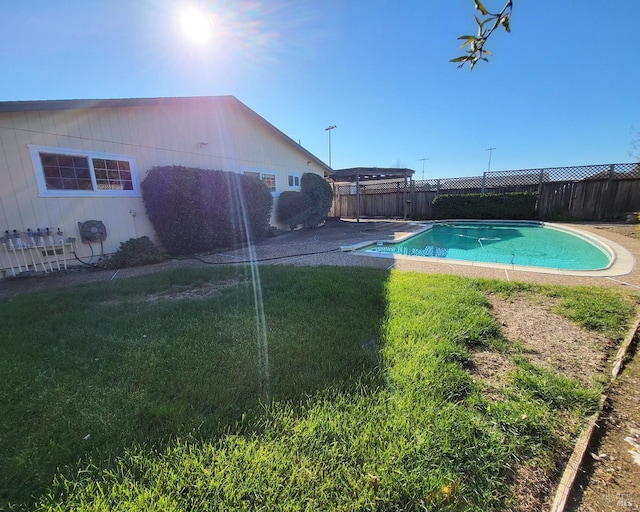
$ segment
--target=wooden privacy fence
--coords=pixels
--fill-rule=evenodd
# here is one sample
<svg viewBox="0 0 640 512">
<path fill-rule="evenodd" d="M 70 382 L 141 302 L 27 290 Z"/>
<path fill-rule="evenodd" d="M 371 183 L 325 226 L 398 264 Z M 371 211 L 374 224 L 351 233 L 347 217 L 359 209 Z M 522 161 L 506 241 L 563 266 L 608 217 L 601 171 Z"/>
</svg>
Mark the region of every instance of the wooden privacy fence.
<svg viewBox="0 0 640 512">
<path fill-rule="evenodd" d="M 329 216 L 348 218 L 377 218 L 433 219 L 432 199 L 441 194 L 532 192 L 538 193 L 537 217 L 541 220 L 607 220 L 624 219 L 627 213 L 640 211 L 640 163 L 623 163 L 585 166 L 485 172 L 482 176 L 415 181 L 410 179 L 391 182 L 361 181 L 358 195 L 355 183 L 333 183 L 334 201 Z"/>
</svg>

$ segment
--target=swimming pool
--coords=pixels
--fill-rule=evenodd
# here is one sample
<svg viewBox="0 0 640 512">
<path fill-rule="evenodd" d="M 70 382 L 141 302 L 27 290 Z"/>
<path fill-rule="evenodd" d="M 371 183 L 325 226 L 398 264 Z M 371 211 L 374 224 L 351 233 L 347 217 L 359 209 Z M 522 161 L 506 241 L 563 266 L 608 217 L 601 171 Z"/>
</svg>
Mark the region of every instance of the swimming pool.
<svg viewBox="0 0 640 512">
<path fill-rule="evenodd" d="M 573 230 L 547 225 L 541 222 L 525 221 L 497 221 L 493 222 L 479 221 L 449 221 L 427 225 L 425 230 L 400 242 L 378 242 L 358 249 L 359 253 L 383 256 L 410 256 L 514 266 L 532 267 L 573 271 L 586 271 L 607 269 L 614 262 L 615 254 L 606 244 Z"/>
</svg>

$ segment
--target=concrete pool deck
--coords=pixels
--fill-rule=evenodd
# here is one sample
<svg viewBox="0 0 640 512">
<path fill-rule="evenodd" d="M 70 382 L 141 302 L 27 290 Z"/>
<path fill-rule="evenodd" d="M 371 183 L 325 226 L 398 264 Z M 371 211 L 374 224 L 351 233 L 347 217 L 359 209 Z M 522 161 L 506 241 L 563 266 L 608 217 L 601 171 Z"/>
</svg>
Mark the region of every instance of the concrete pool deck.
<svg viewBox="0 0 640 512">
<path fill-rule="evenodd" d="M 360 246 L 367 242 L 384 241 L 399 241 L 424 229 L 423 223 L 407 221 L 343 221 L 332 220 L 323 227 L 315 230 L 299 231 L 283 235 L 291 238 L 291 243 L 299 244 L 300 252 L 316 250 L 320 251 L 339 247 L 341 251 L 322 254 L 313 254 L 282 259 L 276 262 L 300 265 L 314 265 L 321 264 L 347 266 L 360 266 L 418 272 L 453 274 L 466 276 L 547 284 L 614 286 L 627 286 L 640 290 L 640 270 L 636 267 L 640 258 L 640 239 L 636 239 L 614 232 L 611 228 L 622 224 L 602 223 L 549 223 L 584 232 L 612 248 L 616 254 L 616 259 L 609 269 L 583 272 L 531 268 L 525 269 L 499 265 L 481 265 L 470 262 L 453 263 L 433 258 L 393 257 L 377 257 L 342 250 L 348 246 Z M 263 242 L 265 248 L 280 239 L 276 239 Z"/>
<path fill-rule="evenodd" d="M 546 284 L 589 285 L 615 287 L 628 287 L 640 290 L 640 272 L 636 266 L 640 258 L 640 240 L 617 233 L 611 229 L 622 224 L 592 223 L 564 223 L 569 227 L 578 229 L 600 239 L 616 250 L 618 260 L 608 271 L 593 271 L 570 275 L 561 271 L 531 271 L 514 268 L 480 266 L 469 262 L 465 264 L 453 264 L 434 259 L 392 258 L 373 257 L 352 252 L 345 252 L 341 248 L 367 242 L 400 240 L 424 228 L 421 223 L 406 221 L 354 221 L 331 219 L 323 226 L 316 229 L 290 232 L 261 241 L 254 247 L 256 259 L 262 264 L 299 265 L 328 265 L 348 268 L 354 266 L 417 272 L 425 272 Z M 249 252 L 246 248 L 231 251 L 188 258 L 176 258 L 160 264 L 116 270 L 89 270 L 79 267 L 73 270 L 46 274 L 35 274 L 31 277 L 0 279 L 0 299 L 48 289 L 68 287 L 78 284 L 114 280 L 183 267 L 241 263 L 249 261 Z"/>
<path fill-rule="evenodd" d="M 429 261 L 437 263 L 442 263 L 499 269 L 505 271 L 508 279 L 508 272 L 521 271 L 568 276 L 591 277 L 615 277 L 629 274 L 634 270 L 635 259 L 631 253 L 623 246 L 598 234 L 586 232 L 573 225 L 554 223 L 543 223 L 565 232 L 589 239 L 610 254 L 611 262 L 606 268 L 598 270 L 574 270 L 545 268 L 507 264 L 454 259 L 446 259 L 434 257 L 404 255 L 382 252 L 371 252 L 367 256 L 399 260 L 408 259 L 418 261 Z M 415 232 L 396 233 L 393 242 L 400 242 L 422 232 L 426 231 L 431 227 L 432 223 L 419 223 Z M 356 251 L 372 244 L 368 241 L 341 248 L 345 251 Z M 512 223 L 517 226 L 518 221 L 500 221 L 504 224 Z M 432 224 L 438 224 L 437 220 Z M 464 221 L 468 222 L 479 222 L 477 221 Z M 390 242 L 386 240 L 382 242 Z"/>
</svg>

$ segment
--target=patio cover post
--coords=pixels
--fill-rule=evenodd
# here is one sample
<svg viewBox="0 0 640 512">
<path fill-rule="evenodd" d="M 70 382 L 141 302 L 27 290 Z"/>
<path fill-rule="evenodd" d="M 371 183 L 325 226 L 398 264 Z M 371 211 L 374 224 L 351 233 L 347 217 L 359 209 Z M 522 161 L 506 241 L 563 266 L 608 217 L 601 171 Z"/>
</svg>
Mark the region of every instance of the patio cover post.
<svg viewBox="0 0 640 512">
<path fill-rule="evenodd" d="M 404 179 L 403 192 L 403 198 L 404 202 L 403 209 L 403 220 L 406 220 L 408 215 L 408 211 L 409 203 L 407 186 L 408 184 L 407 173 L 405 169 Z"/>
<path fill-rule="evenodd" d="M 356 219 L 358 223 L 360 220 L 360 195 L 359 176 L 359 172 L 356 171 Z"/>
</svg>

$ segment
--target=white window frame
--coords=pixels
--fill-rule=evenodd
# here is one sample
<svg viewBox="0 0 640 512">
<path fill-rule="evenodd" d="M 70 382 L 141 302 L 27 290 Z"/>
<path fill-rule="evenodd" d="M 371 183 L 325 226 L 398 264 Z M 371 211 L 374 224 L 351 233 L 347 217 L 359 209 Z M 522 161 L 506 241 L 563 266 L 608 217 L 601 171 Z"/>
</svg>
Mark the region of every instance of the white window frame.
<svg viewBox="0 0 640 512">
<path fill-rule="evenodd" d="M 264 182 L 265 176 L 273 176 L 274 180 L 274 186 L 275 190 L 271 190 L 269 186 L 270 193 L 274 196 L 278 194 L 278 174 L 274 171 L 255 170 L 251 169 L 242 170 L 243 174 L 252 175 L 258 177 L 259 175 L 259 179 Z"/>
<path fill-rule="evenodd" d="M 291 173 L 287 175 L 287 185 L 288 189 L 295 190 L 299 191 L 301 188 L 301 175 L 296 173 Z M 293 181 L 293 184 L 290 183 Z"/>
<path fill-rule="evenodd" d="M 67 148 L 36 145 L 29 144 L 28 146 L 34 170 L 40 197 L 122 197 L 141 196 L 140 187 L 135 157 L 130 155 L 100 152 Z M 93 190 L 52 190 L 47 188 L 42 162 L 40 157 L 40 153 L 51 153 L 61 155 L 86 157 L 88 160 Z M 132 190 L 123 190 L 101 189 L 97 188 L 95 172 L 93 166 L 93 159 L 103 159 L 125 161 L 129 163 L 132 185 Z"/>
</svg>

